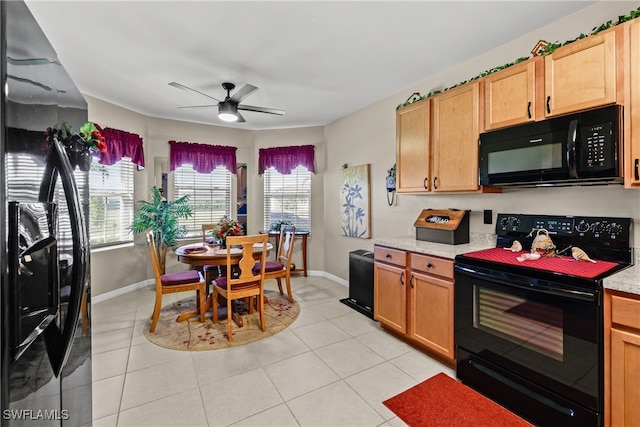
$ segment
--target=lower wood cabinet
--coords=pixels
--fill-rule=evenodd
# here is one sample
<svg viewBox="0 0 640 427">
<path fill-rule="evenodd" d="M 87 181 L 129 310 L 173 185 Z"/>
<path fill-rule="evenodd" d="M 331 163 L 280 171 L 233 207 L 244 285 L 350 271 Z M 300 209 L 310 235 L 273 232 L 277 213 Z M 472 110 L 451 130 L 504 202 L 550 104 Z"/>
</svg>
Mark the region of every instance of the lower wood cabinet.
<svg viewBox="0 0 640 427">
<path fill-rule="evenodd" d="M 640 426 L 640 296 L 608 291 L 605 294 L 605 418 L 605 425 L 618 427 L 625 426 Z"/>
<path fill-rule="evenodd" d="M 382 327 L 439 359 L 451 366 L 455 364 L 453 318 L 454 314 L 453 299 L 453 261 L 437 257 L 394 249 L 376 245 L 374 252 L 375 261 L 374 268 L 374 318 L 380 322 Z"/>
</svg>

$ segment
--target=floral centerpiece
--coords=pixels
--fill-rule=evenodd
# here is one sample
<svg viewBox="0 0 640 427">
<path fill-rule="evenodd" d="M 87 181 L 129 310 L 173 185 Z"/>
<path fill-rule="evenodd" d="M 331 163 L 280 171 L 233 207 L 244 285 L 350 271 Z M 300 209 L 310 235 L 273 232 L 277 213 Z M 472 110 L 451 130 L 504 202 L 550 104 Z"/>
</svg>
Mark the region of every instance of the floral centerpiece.
<svg viewBox="0 0 640 427">
<path fill-rule="evenodd" d="M 242 228 L 240 224 L 236 221 L 232 219 L 228 216 L 223 216 L 218 223 L 216 227 L 213 232 L 213 236 L 219 240 L 222 247 L 226 247 L 226 236 L 238 236 L 242 235 Z"/>
</svg>

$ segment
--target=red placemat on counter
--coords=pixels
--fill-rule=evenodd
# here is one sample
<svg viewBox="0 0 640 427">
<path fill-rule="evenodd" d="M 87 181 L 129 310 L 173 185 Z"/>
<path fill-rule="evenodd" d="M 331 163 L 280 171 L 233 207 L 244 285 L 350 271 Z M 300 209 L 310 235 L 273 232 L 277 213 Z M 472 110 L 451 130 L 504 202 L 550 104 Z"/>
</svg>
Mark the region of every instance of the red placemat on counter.
<svg viewBox="0 0 640 427">
<path fill-rule="evenodd" d="M 528 260 L 521 262 L 516 259 L 520 255 L 527 253 L 526 251 L 516 252 L 501 248 L 493 248 L 464 254 L 465 257 L 474 258 L 495 262 L 529 268 L 543 270 L 586 278 L 595 278 L 619 265 L 614 262 L 595 260 L 595 263 L 587 261 L 577 261 L 571 257 L 563 256 L 550 257 L 550 258 L 543 257 L 537 260 Z"/>
</svg>

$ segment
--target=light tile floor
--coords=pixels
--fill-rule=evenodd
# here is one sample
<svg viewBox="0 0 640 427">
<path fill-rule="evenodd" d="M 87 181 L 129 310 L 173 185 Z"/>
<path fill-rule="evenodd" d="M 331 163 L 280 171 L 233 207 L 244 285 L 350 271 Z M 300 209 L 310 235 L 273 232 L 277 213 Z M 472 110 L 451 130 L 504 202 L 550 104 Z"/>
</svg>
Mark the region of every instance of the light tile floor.
<svg viewBox="0 0 640 427">
<path fill-rule="evenodd" d="M 93 426 L 401 426 L 405 424 L 383 405 L 383 401 L 440 372 L 455 376 L 453 370 L 383 331 L 377 323 L 339 302 L 349 294 L 346 287 L 324 278 L 312 277 L 294 277 L 292 284 L 294 298 L 301 304 L 301 314 L 291 326 L 278 334 L 244 346 L 212 351 L 190 352 L 165 349 L 149 343 L 143 334 L 143 327 L 153 308 L 154 290 L 149 287 L 96 304 L 92 308 L 93 354 Z M 180 299 L 190 295 L 177 293 L 166 298 Z M 267 289 L 276 289 L 275 280 L 266 282 Z"/>
</svg>

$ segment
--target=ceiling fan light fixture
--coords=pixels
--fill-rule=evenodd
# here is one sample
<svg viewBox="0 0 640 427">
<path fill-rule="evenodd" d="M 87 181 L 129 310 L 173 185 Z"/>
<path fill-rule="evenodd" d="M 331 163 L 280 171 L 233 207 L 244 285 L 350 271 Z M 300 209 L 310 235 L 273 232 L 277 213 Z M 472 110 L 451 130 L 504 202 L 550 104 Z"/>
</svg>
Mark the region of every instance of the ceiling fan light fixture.
<svg viewBox="0 0 640 427">
<path fill-rule="evenodd" d="M 218 117 L 222 120 L 228 122 L 233 122 L 238 121 L 238 117 L 236 108 L 233 104 L 225 102 L 221 102 L 219 105 L 219 112 Z"/>
</svg>

